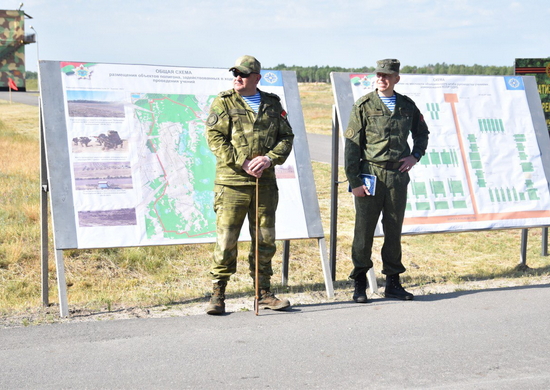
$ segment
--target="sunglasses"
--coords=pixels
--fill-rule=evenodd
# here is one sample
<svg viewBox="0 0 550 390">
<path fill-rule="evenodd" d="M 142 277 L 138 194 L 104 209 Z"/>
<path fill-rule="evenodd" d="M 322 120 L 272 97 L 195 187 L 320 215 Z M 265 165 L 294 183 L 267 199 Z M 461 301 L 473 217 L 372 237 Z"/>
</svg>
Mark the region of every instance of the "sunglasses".
<svg viewBox="0 0 550 390">
<path fill-rule="evenodd" d="M 254 73 L 246 74 L 245 74 L 235 70 L 233 70 L 232 73 L 235 78 L 239 76 L 242 78 L 247 78 L 252 74 Z"/>
</svg>

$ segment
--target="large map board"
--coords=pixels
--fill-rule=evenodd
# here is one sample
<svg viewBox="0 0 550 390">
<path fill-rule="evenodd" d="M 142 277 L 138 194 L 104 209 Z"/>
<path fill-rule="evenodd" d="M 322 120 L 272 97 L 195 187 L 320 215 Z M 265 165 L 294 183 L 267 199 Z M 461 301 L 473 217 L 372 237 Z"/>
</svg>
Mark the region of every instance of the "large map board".
<svg viewBox="0 0 550 390">
<path fill-rule="evenodd" d="M 227 69 L 48 61 L 40 61 L 40 83 L 46 154 L 56 250 L 72 249 L 183 244 L 211 242 L 215 241 L 215 214 L 212 207 L 215 170 L 215 159 L 205 140 L 205 123 L 211 102 L 220 91 L 231 89 L 233 78 Z M 259 88 L 280 96 L 295 134 L 293 151 L 285 164 L 276 168 L 280 199 L 277 214 L 277 239 L 324 238 L 295 73 L 264 70 Z M 250 240 L 247 226 L 242 229 L 241 240 Z"/>
<path fill-rule="evenodd" d="M 410 173 L 411 179 L 408 189 L 408 201 L 403 230 L 404 234 L 545 226 L 550 225 L 550 143 L 536 83 L 534 77 L 486 76 L 414 75 L 402 74 L 400 82 L 396 86 L 396 91 L 413 99 L 423 114 L 430 131 L 429 144 L 425 155 Z M 331 73 L 340 130 L 345 132 L 353 104 L 358 98 L 374 89 L 375 74 Z"/>
</svg>

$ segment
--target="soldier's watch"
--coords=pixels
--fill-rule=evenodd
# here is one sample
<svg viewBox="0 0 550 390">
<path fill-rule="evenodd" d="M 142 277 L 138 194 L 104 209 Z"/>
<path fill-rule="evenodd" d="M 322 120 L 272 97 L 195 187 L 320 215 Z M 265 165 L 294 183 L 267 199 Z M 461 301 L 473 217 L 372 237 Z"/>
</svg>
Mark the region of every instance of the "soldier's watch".
<svg viewBox="0 0 550 390">
<path fill-rule="evenodd" d="M 416 152 L 412 153 L 412 156 L 416 158 L 418 163 L 419 160 L 420 162 L 421 157 L 420 153 Z"/>
</svg>

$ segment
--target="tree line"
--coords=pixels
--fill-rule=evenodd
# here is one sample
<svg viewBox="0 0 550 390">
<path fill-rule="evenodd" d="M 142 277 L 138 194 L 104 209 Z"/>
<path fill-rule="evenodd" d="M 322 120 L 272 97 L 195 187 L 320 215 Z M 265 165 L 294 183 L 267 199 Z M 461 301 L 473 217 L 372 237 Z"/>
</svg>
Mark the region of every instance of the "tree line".
<svg viewBox="0 0 550 390">
<path fill-rule="evenodd" d="M 415 66 L 401 66 L 401 73 L 410 74 L 442 74 L 465 75 L 514 75 L 514 66 L 484 66 L 475 64 L 471 66 L 441 63 L 437 63 L 419 67 Z M 287 66 L 284 64 L 280 64 L 273 68 L 275 70 L 282 70 L 295 71 L 297 75 L 297 81 L 306 83 L 309 82 L 330 82 L 330 72 L 336 72 L 363 73 L 373 73 L 376 67 L 347 68 L 330 66 L 310 66 L 306 67 L 298 66 Z"/>
<path fill-rule="evenodd" d="M 410 74 L 441 74 L 464 75 L 514 75 L 514 66 L 484 66 L 475 64 L 470 66 L 468 65 L 461 65 L 441 63 L 436 63 L 435 65 L 431 64 L 424 66 L 402 66 L 401 73 Z M 330 82 L 330 72 L 337 72 L 362 73 L 370 73 L 374 72 L 375 67 L 348 68 L 331 66 L 309 66 L 305 67 L 299 66 L 287 66 L 284 64 L 280 64 L 273 68 L 273 70 L 295 71 L 297 74 L 297 82 Z M 37 79 L 37 72 L 26 71 L 26 79 Z"/>
<path fill-rule="evenodd" d="M 25 79 L 28 80 L 33 79 L 37 79 L 38 77 L 38 73 L 36 72 L 30 71 L 26 71 L 25 74 Z"/>
</svg>

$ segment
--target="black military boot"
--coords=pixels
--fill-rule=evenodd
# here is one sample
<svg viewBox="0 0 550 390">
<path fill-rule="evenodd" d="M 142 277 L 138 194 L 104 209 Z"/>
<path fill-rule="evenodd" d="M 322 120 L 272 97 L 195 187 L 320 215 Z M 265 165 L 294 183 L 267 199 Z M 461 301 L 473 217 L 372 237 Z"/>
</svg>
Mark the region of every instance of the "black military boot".
<svg viewBox="0 0 550 390">
<path fill-rule="evenodd" d="M 209 304 L 206 310 L 206 313 L 212 315 L 219 315 L 225 313 L 225 290 L 227 285 L 227 281 L 217 281 L 213 283 L 213 293 L 210 300 Z"/>
<path fill-rule="evenodd" d="M 353 296 L 353 300 L 357 303 L 368 303 L 366 292 L 367 285 L 366 272 L 363 272 L 356 276 L 355 280 L 354 281 L 354 287 L 355 287 Z"/>
<path fill-rule="evenodd" d="M 403 300 L 413 300 L 414 295 L 406 291 L 401 285 L 400 280 L 399 273 L 394 275 L 387 275 L 386 277 L 385 298 L 393 298 Z"/>
</svg>

